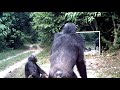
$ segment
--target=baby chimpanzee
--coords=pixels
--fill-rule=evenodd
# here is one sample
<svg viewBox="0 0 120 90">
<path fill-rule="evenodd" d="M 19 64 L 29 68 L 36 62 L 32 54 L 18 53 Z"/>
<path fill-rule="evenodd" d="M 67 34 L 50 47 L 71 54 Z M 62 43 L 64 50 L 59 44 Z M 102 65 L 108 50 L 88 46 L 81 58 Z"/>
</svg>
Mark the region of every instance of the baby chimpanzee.
<svg viewBox="0 0 120 90">
<path fill-rule="evenodd" d="M 36 59 L 35 55 L 31 55 L 28 59 L 28 61 L 25 65 L 25 78 L 48 78 L 48 76 L 45 71 L 40 68 L 37 64 L 36 61 L 37 63 L 37 57 Z"/>
</svg>

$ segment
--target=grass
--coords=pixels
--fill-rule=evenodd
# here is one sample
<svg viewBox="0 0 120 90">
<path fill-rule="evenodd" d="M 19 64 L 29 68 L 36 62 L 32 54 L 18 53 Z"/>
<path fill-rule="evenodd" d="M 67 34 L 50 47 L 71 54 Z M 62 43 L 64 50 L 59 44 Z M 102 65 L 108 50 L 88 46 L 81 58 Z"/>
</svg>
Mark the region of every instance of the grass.
<svg viewBox="0 0 120 90">
<path fill-rule="evenodd" d="M 6 68 L 10 66 L 23 59 L 27 57 L 34 52 L 32 51 L 29 52 L 21 55 L 20 55 L 17 57 L 15 57 L 5 61 L 1 61 L 0 64 L 0 71 L 5 69 Z"/>
<path fill-rule="evenodd" d="M 38 60 L 38 64 L 42 64 L 49 63 L 50 51 L 50 47 L 46 47 L 48 48 L 44 48 L 42 52 L 37 55 Z"/>
<path fill-rule="evenodd" d="M 0 52 L 0 60 L 2 60 L 12 56 L 16 56 L 15 55 L 23 52 L 27 49 L 18 49 L 16 50 L 6 50 L 2 52 Z"/>
<path fill-rule="evenodd" d="M 14 71 L 7 74 L 5 78 L 25 78 L 25 74 L 24 69 L 25 64 L 24 64 L 19 68 L 15 69 Z"/>
<path fill-rule="evenodd" d="M 38 60 L 37 64 L 40 66 L 43 64 L 49 63 L 50 51 L 50 46 L 46 48 L 46 47 L 43 48 L 43 52 L 42 50 L 37 56 Z M 24 63 L 20 68 L 15 69 L 12 73 L 8 73 L 6 77 L 4 78 L 25 78 L 24 69 L 24 65 L 25 67 Z M 42 68 L 43 70 L 45 69 L 43 68 Z"/>
</svg>

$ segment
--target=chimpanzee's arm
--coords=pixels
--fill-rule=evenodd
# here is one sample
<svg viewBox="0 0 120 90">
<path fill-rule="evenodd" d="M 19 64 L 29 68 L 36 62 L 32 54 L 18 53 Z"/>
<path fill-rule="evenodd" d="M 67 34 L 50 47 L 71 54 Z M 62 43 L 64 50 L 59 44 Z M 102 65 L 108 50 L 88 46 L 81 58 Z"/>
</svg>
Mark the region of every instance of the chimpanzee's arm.
<svg viewBox="0 0 120 90">
<path fill-rule="evenodd" d="M 80 41 L 77 41 L 78 45 L 78 58 L 76 62 L 76 65 L 79 73 L 82 78 L 87 78 L 86 65 L 85 66 L 84 55 L 84 48 L 83 50 L 84 46 L 84 42 L 82 38 L 83 37 L 79 37 L 76 39 Z"/>
<path fill-rule="evenodd" d="M 81 49 L 79 52 L 78 58 L 76 64 L 77 68 L 79 73 L 82 78 L 87 78 L 86 65 L 85 64 L 83 51 Z"/>
<path fill-rule="evenodd" d="M 42 74 L 41 78 L 48 78 L 48 77 L 47 73 L 43 70 L 36 64 L 38 69 L 40 73 L 41 74 Z"/>
<path fill-rule="evenodd" d="M 28 64 L 28 68 L 32 76 L 36 78 L 40 78 L 41 77 L 37 74 L 37 70 L 35 70 L 34 65 L 35 67 L 34 63 L 29 61 Z"/>
<path fill-rule="evenodd" d="M 45 74 L 47 73 L 43 70 L 36 64 L 36 65 L 38 69 L 41 74 Z"/>
</svg>

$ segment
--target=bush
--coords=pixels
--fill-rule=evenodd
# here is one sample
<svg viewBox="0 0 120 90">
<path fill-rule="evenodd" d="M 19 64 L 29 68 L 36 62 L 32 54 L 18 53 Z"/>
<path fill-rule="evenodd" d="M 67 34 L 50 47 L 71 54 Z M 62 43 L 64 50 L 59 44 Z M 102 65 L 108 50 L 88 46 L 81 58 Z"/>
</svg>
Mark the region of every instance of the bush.
<svg viewBox="0 0 120 90">
<path fill-rule="evenodd" d="M 116 46 L 113 46 L 113 45 L 108 49 L 112 52 L 114 52 L 119 49 L 120 49 L 120 44 L 116 44 Z"/>
</svg>

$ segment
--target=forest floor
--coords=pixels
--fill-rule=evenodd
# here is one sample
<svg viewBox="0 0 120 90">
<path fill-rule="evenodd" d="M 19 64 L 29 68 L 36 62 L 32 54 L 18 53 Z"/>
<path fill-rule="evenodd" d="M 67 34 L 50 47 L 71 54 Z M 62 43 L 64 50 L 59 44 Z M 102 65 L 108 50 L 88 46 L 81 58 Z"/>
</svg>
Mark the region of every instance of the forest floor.
<svg viewBox="0 0 120 90">
<path fill-rule="evenodd" d="M 88 78 L 119 78 L 120 76 L 120 62 L 119 58 L 120 56 L 120 52 L 116 53 L 118 54 L 114 56 L 111 54 L 107 54 L 99 55 L 98 53 L 94 53 L 94 54 L 90 52 L 88 53 L 87 51 L 87 55 L 85 52 L 85 59 L 87 71 L 87 74 Z M 13 65 L 14 69 L 12 69 L 10 70 L 9 68 L 9 72 L 5 73 L 5 74 L 3 77 L 2 75 L 0 71 L 0 76 L 2 76 L 1 78 L 25 78 L 24 70 L 25 64 L 25 63 L 27 60 L 27 58 L 26 58 L 21 61 Z M 37 63 L 47 74 L 49 73 L 50 65 L 49 60 L 49 56 L 48 56 L 45 58 L 44 59 L 45 60 L 47 60 L 43 63 L 40 62 L 44 60 L 42 59 L 43 60 L 39 60 L 39 58 Z M 40 49 L 35 50 L 36 54 L 40 54 L 41 51 L 41 54 L 44 50 L 42 52 L 42 48 L 38 48 Z M 81 78 L 78 73 L 75 65 L 74 70 L 75 72 L 79 79 L 80 78 Z M 2 71 L 5 72 L 5 71 L 6 70 Z"/>
<path fill-rule="evenodd" d="M 24 60 L 19 61 L 16 63 L 6 68 L 5 69 L 5 70 L 0 71 L 0 78 L 2 78 L 6 77 L 6 75 L 10 73 L 14 73 L 14 69 L 15 71 L 16 69 L 21 67 L 21 66 L 27 62 L 28 58 L 29 57 L 22 59 Z M 19 56 L 28 52 L 32 52 L 30 51 L 34 52 L 32 54 L 36 55 L 42 51 L 42 49 L 38 47 L 37 46 L 38 50 L 34 48 L 33 49 L 31 44 L 30 46 L 30 49 L 21 53 L 14 56 L 12 56 L 6 59 L 2 60 L 1 64 L 4 60 L 5 61 L 9 60 L 13 58 L 17 58 Z"/>
</svg>

